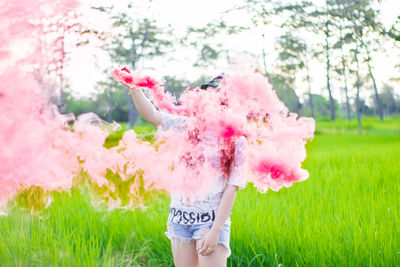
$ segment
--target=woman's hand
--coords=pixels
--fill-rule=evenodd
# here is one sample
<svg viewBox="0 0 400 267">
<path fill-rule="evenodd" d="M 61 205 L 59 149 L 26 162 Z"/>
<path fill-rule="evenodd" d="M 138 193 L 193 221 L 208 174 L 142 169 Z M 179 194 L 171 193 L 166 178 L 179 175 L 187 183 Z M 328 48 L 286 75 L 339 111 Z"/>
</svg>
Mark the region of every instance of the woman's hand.
<svg viewBox="0 0 400 267">
<path fill-rule="evenodd" d="M 159 85 L 157 81 L 151 77 L 143 75 L 137 72 L 132 72 L 128 69 L 125 67 L 121 68 L 112 69 L 111 74 L 114 79 L 131 88 L 136 88 L 145 87 L 150 89 L 154 89 L 155 88 Z"/>
<path fill-rule="evenodd" d="M 210 254 L 217 248 L 219 236 L 219 231 L 216 229 L 212 227 L 207 233 L 204 237 L 199 250 L 198 253 L 203 256 Z"/>
</svg>

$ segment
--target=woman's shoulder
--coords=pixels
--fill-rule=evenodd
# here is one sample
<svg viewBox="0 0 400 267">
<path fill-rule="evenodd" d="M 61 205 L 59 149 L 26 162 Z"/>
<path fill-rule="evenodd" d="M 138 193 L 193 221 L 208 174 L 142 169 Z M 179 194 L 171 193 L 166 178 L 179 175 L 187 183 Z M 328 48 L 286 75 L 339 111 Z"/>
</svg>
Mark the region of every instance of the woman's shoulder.
<svg viewBox="0 0 400 267">
<path fill-rule="evenodd" d="M 176 129 L 180 128 L 185 126 L 186 122 L 187 121 L 185 116 L 167 113 L 168 112 L 161 112 L 160 110 L 161 118 L 161 125 L 163 130 Z"/>
</svg>

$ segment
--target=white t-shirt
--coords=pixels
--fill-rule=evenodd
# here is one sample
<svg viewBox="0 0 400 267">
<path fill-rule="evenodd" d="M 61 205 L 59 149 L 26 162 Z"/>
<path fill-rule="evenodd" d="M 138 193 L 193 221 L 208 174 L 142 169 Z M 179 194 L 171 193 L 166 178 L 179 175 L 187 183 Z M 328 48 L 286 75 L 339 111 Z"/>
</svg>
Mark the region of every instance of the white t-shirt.
<svg viewBox="0 0 400 267">
<path fill-rule="evenodd" d="M 240 189 L 244 189 L 247 181 L 246 179 L 248 164 L 248 143 L 246 137 L 242 136 L 235 142 L 235 156 L 231 166 L 231 173 L 228 182 L 225 174 L 220 176 L 215 183 L 211 192 L 203 199 L 192 199 L 177 193 L 171 193 L 171 209 L 168 219 L 176 223 L 185 225 L 202 224 L 214 221 L 219 203 L 222 197 L 226 184 L 236 185 Z M 202 149 L 205 159 L 209 161 L 211 165 L 220 168 L 220 158 L 218 138 L 213 132 L 210 131 L 205 133 L 205 136 L 200 140 L 199 145 Z M 161 126 L 163 130 L 173 129 L 179 131 L 187 130 L 186 119 L 184 116 L 179 116 L 161 112 L 162 122 Z M 224 223 L 230 225 L 230 218 Z"/>
</svg>

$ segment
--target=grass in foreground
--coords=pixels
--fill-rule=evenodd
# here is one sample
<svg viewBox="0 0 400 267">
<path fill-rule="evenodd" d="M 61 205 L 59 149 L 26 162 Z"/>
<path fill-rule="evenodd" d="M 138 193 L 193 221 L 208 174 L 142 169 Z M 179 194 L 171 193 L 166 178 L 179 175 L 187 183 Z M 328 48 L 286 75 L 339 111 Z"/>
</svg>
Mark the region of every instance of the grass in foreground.
<svg viewBox="0 0 400 267">
<path fill-rule="evenodd" d="M 318 122 L 317 127 L 319 133 L 307 147 L 308 157 L 302 166 L 310 172 L 310 179 L 277 192 L 269 191 L 265 194 L 257 193 L 250 183 L 245 190 L 239 192 L 233 209 L 231 243 L 232 255 L 228 260 L 228 266 L 398 266 L 400 262 L 399 210 L 400 168 L 398 161 L 400 149 L 399 118 L 390 118 L 381 124 L 376 120 L 370 122 L 371 128 L 364 134 L 358 135 L 352 128 L 344 129 L 342 122 L 334 123 Z M 169 200 L 166 194 L 155 194 L 146 209 L 127 210 L 121 209 L 109 211 L 104 207 L 94 205 L 85 187 L 76 187 L 70 193 L 55 193 L 53 202 L 50 207 L 34 215 L 16 205 L 10 209 L 9 216 L 0 216 L 0 266 L 173 266 L 169 241 L 164 235 L 169 208 Z"/>
</svg>

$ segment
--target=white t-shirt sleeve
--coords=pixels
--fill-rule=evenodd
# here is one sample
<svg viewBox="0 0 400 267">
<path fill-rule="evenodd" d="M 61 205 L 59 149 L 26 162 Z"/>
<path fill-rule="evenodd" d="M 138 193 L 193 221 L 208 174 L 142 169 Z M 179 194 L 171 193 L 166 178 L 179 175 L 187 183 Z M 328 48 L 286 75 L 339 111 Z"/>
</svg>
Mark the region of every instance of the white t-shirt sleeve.
<svg viewBox="0 0 400 267">
<path fill-rule="evenodd" d="M 163 130 L 169 130 L 171 129 L 180 130 L 184 128 L 186 123 L 185 117 L 171 114 L 163 112 L 160 112 L 161 116 L 161 126 Z"/>
<path fill-rule="evenodd" d="M 234 159 L 231 166 L 231 171 L 229 179 L 227 183 L 229 184 L 238 186 L 239 189 L 244 189 L 247 183 L 248 163 L 248 143 L 247 139 L 242 135 L 235 143 L 235 152 Z"/>
</svg>

